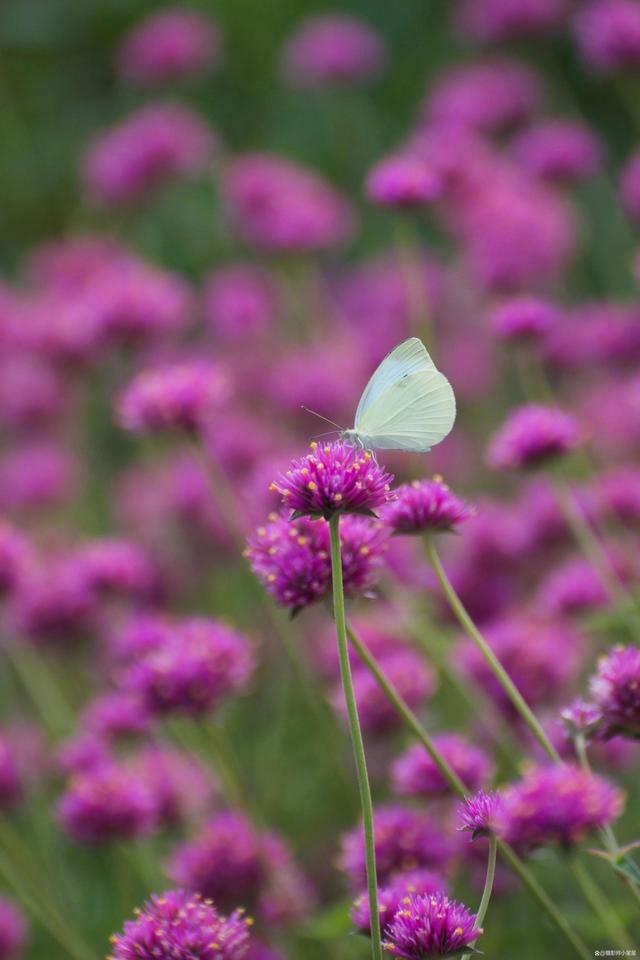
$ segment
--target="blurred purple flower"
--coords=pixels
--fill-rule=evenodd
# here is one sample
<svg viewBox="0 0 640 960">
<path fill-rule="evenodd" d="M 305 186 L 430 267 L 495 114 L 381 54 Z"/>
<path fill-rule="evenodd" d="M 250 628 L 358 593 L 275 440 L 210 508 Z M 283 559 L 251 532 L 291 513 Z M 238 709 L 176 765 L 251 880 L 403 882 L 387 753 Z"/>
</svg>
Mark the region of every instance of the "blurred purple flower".
<svg viewBox="0 0 640 960">
<path fill-rule="evenodd" d="M 382 885 L 389 883 L 395 875 L 411 870 L 425 868 L 445 871 L 452 852 L 452 846 L 441 826 L 427 813 L 396 805 L 378 807 L 374 812 L 375 846 L 378 882 Z M 361 825 L 342 836 L 338 865 L 346 876 L 351 887 L 358 891 L 362 889 L 366 882 L 365 854 L 363 830 Z"/>
<path fill-rule="evenodd" d="M 4 898 L 0 898 L 0 960 L 17 960 L 21 956 L 27 940 L 27 924 L 22 914 L 14 904 Z"/>
<path fill-rule="evenodd" d="M 30 544 L 26 537 L 4 518 L 0 515 L 0 599 L 4 598 L 15 590 L 20 582 L 25 571 L 29 566 L 31 554 Z"/>
<path fill-rule="evenodd" d="M 315 174 L 278 156 L 256 153 L 237 156 L 226 167 L 222 185 L 223 198 L 231 220 L 243 240 L 262 251 L 275 253 L 298 252 L 316 252 L 342 244 L 350 236 L 353 226 L 352 214 L 347 204 L 328 184 Z"/>
<path fill-rule="evenodd" d="M 133 85 L 148 86 L 201 74 L 216 64 L 220 55 L 220 37 L 214 22 L 208 17 L 197 11 L 184 8 L 165 8 L 149 15 L 137 23 L 125 38 L 117 54 L 117 69 L 122 78 Z"/>
<path fill-rule="evenodd" d="M 538 297 L 522 295 L 506 299 L 493 308 L 490 315 L 490 325 L 492 330 L 501 340 L 516 343 L 533 343 L 544 339 L 549 332 L 558 324 L 561 318 L 560 311 L 551 303 Z"/>
<path fill-rule="evenodd" d="M 354 86 L 362 85 L 381 72 L 386 63 L 386 51 L 381 39 L 370 26 L 354 17 L 342 15 L 320 15 L 305 19 L 288 40 L 283 51 L 283 73 L 293 86 L 303 89 L 321 88 L 335 85 Z"/>
<path fill-rule="evenodd" d="M 265 270 L 251 264 L 236 263 L 217 270 L 208 276 L 203 293 L 203 308 L 207 324 L 216 342 L 226 346 L 231 345 L 246 349 L 247 341 L 260 341 L 273 331 L 278 306 L 276 291 L 269 275 Z"/>
<path fill-rule="evenodd" d="M 570 120 L 550 120 L 541 122 L 525 130 L 515 138 L 511 145 L 514 156 L 534 175 L 550 181 L 564 183 L 585 179 L 597 174 L 602 164 L 602 147 L 596 136 L 586 125 Z"/>
<path fill-rule="evenodd" d="M 403 210 L 409 210 L 425 206 L 441 196 L 442 186 L 439 176 L 422 158 L 408 152 L 391 156 L 377 163 L 368 175 L 365 186 L 367 197 L 377 205 Z"/>
<path fill-rule="evenodd" d="M 254 668 L 253 654 L 246 637 L 220 621 L 203 618 L 191 618 L 177 623 L 169 630 L 165 639 L 126 668 L 120 678 L 121 688 L 140 698 L 150 712 L 156 716 L 176 712 L 199 717 L 218 708 L 223 700 L 246 689 Z"/>
<path fill-rule="evenodd" d="M 170 430 L 196 431 L 205 422 L 211 418 L 216 410 L 228 398 L 229 384 L 227 376 L 216 364 L 205 360 L 195 360 L 190 362 L 178 362 L 161 368 L 144 371 L 133 379 L 121 395 L 117 404 L 118 419 L 124 428 L 136 432 L 160 432 Z"/>
<path fill-rule="evenodd" d="M 34 439 L 19 442 L 16 446 L 5 450 L 0 463 L 0 509 L 10 512 L 45 510 L 63 505 L 75 492 L 78 484 L 79 463 L 71 452 L 53 439 Z"/>
<path fill-rule="evenodd" d="M 581 54 L 588 66 L 598 73 L 607 73 L 629 68 L 637 67 L 640 62 L 640 4 L 634 0 L 592 0 L 582 6 L 575 16 L 575 39 Z"/>
<path fill-rule="evenodd" d="M 640 152 L 635 152 L 627 161 L 621 173 L 619 185 L 620 197 L 626 213 L 635 224 L 640 223 Z M 638 9 L 640 12 L 640 4 L 638 4 Z"/>
<path fill-rule="evenodd" d="M 0 809 L 5 811 L 16 806 L 23 797 L 23 786 L 21 773 L 17 758 L 15 747 L 7 733 L 3 730 L 0 734 Z"/>
<path fill-rule="evenodd" d="M 452 790 L 433 760 L 422 745 L 414 745 L 398 758 L 392 765 L 392 781 L 395 790 L 398 794 L 426 798 L 449 794 Z M 476 791 L 489 780 L 492 774 L 492 763 L 486 752 L 480 748 L 474 746 L 457 734 L 444 733 L 435 735 L 432 739 L 434 746 L 442 758 L 460 779 L 468 790 Z"/>
<path fill-rule="evenodd" d="M 557 408 L 541 405 L 532 404 L 515 409 L 496 432 L 490 442 L 487 454 L 488 464 L 497 469 L 530 469 L 554 461 L 578 447 L 583 437 L 583 431 L 577 418 L 572 414 Z"/>
<path fill-rule="evenodd" d="M 215 137 L 202 119 L 186 107 L 176 103 L 166 102 L 143 107 L 111 129 L 99 135 L 89 146 L 82 160 L 82 177 L 86 191 L 92 200 L 104 206 L 122 206 L 146 199 L 173 179 L 196 176 L 204 172 L 211 163 L 217 150 Z"/>
<path fill-rule="evenodd" d="M 475 509 L 456 496 L 440 478 L 435 477 L 431 480 L 414 481 L 394 489 L 395 499 L 382 509 L 382 518 L 396 534 L 420 534 L 430 532 L 443 532 L 455 530 L 460 523 L 475 515 Z"/>
<path fill-rule="evenodd" d="M 216 790 L 209 771 L 194 757 L 167 743 L 154 742 L 140 748 L 127 759 L 127 766 L 136 779 L 144 785 L 153 796 L 157 822 L 166 827 L 174 827 L 204 813 L 210 805 Z"/>
<path fill-rule="evenodd" d="M 522 37 L 526 38 L 548 32 L 562 25 L 569 12 L 569 0 L 462 0 L 455 15 L 456 22 L 462 34 L 480 42 L 489 43 L 508 41 Z"/>
<path fill-rule="evenodd" d="M 509 843 L 521 849 L 555 843 L 565 847 L 574 847 L 588 834 L 614 821 L 622 811 L 624 800 L 622 792 L 603 778 L 570 765 L 533 767 L 522 779 L 505 790 L 497 821 L 497 832 Z"/>
<path fill-rule="evenodd" d="M 117 840 L 139 837 L 149 833 L 155 825 L 155 802 L 149 790 L 124 768 L 113 762 L 88 768 L 72 777 L 57 806 L 57 817 L 65 832 L 74 840 L 81 844 L 98 845 Z"/>
</svg>

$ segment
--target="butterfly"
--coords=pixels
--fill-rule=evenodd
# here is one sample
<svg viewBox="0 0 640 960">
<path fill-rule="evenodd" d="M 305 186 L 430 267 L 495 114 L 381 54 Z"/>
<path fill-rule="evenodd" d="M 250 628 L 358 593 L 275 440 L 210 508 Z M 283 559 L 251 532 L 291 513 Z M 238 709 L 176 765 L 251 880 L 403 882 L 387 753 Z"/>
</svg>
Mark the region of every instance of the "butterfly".
<svg viewBox="0 0 640 960">
<path fill-rule="evenodd" d="M 412 337 L 400 343 L 382 361 L 367 384 L 357 407 L 353 429 L 344 430 L 341 435 L 343 440 L 368 449 L 394 449 L 412 452 L 426 452 L 448 435 L 454 424 L 456 413 L 456 403 L 452 387 L 444 375 L 437 370 L 424 345 L 418 338 Z"/>
</svg>

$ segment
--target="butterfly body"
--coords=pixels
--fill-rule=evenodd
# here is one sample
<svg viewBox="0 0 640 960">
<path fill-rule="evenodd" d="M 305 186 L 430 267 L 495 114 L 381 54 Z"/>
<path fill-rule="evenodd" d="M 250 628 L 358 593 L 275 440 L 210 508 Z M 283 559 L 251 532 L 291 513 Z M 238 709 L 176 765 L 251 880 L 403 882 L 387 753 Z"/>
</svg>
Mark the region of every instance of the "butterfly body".
<svg viewBox="0 0 640 960">
<path fill-rule="evenodd" d="M 416 338 L 410 338 L 400 344 L 386 356 L 372 376 L 363 393 L 356 412 L 354 428 L 342 432 L 342 440 L 367 449 L 395 449 L 410 452 L 426 452 L 449 433 L 455 420 L 456 406 L 453 391 L 447 379 L 438 371 L 421 341 Z"/>
</svg>

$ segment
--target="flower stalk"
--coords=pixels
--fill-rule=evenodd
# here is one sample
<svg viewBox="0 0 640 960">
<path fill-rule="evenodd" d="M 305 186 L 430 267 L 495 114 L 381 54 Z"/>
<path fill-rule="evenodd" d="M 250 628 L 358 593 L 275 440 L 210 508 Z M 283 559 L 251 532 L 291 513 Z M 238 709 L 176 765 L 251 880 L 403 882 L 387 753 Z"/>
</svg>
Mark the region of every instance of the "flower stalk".
<svg viewBox="0 0 640 960">
<path fill-rule="evenodd" d="M 371 923 L 372 960 L 382 960 L 382 953 L 375 851 L 375 842 L 372 800 L 363 741 L 352 678 L 347 639 L 339 524 L 340 514 L 335 512 L 329 521 L 331 550 L 334 615 L 340 664 L 340 669 L 359 788 L 365 845 L 367 885 Z"/>
</svg>

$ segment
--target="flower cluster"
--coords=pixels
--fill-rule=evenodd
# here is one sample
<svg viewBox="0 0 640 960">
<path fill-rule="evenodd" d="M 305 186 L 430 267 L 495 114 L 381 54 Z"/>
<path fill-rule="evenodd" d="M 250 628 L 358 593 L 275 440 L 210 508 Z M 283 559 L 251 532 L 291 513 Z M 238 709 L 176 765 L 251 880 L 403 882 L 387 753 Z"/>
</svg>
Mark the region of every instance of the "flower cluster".
<svg viewBox="0 0 640 960">
<path fill-rule="evenodd" d="M 421 960 L 426 957 L 444 957 L 460 954 L 484 932 L 476 923 L 476 916 L 468 911 L 466 907 L 442 894 L 410 895 L 405 900 L 386 929 L 384 945 L 385 950 L 393 956 L 402 960 Z"/>
<path fill-rule="evenodd" d="M 417 481 L 397 487 L 394 492 L 395 498 L 383 511 L 384 520 L 396 534 L 414 534 L 455 530 L 458 525 L 474 515 L 474 508 L 458 498 L 439 477 L 432 480 Z"/>
</svg>

